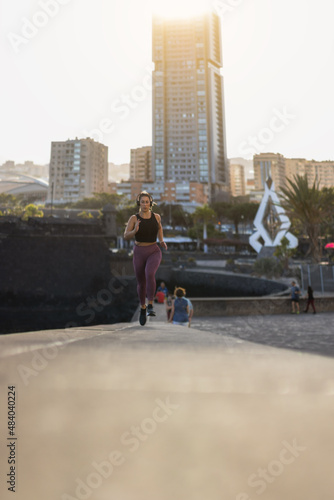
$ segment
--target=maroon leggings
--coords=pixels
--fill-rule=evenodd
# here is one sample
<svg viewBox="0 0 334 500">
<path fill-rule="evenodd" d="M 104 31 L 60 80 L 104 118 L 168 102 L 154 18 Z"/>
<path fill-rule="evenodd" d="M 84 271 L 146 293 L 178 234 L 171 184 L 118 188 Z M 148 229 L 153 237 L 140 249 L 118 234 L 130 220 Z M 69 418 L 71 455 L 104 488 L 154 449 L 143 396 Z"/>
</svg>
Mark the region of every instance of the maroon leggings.
<svg viewBox="0 0 334 500">
<path fill-rule="evenodd" d="M 137 291 L 141 306 L 146 303 L 146 295 L 149 302 L 153 300 L 155 294 L 156 288 L 155 274 L 160 264 L 162 256 L 161 250 L 157 244 L 153 244 L 148 246 L 142 246 L 134 245 L 133 260 L 134 269 L 137 281 Z"/>
<path fill-rule="evenodd" d="M 307 304 L 307 306 L 305 312 L 308 312 L 309 306 L 311 305 L 313 309 L 314 313 L 316 310 L 315 311 L 314 299 L 308 299 Z"/>
</svg>

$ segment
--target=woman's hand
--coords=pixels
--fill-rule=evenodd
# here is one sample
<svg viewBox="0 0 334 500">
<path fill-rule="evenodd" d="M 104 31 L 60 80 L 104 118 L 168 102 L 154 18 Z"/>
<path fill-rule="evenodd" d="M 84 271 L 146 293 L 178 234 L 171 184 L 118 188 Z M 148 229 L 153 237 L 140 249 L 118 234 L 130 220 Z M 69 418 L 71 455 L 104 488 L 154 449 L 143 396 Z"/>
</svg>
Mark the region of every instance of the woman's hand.
<svg viewBox="0 0 334 500">
<path fill-rule="evenodd" d="M 167 250 L 167 245 L 165 241 L 161 241 L 160 244 L 160 246 L 166 250 Z"/>
<path fill-rule="evenodd" d="M 140 223 L 141 221 L 138 219 L 136 222 L 134 229 L 134 233 L 136 234 L 138 232 Z"/>
</svg>

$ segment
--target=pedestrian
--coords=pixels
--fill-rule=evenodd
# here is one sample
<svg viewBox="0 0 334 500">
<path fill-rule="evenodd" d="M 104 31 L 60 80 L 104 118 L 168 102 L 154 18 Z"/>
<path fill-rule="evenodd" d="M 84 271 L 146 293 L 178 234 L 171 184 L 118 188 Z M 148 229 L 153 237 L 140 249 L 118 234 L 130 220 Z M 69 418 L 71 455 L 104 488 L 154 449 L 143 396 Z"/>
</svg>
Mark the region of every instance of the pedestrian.
<svg viewBox="0 0 334 500">
<path fill-rule="evenodd" d="M 187 299 L 185 299 L 184 295 L 185 290 L 179 286 L 175 291 L 175 300 L 173 301 L 172 308 L 169 321 L 176 325 L 189 326 L 189 305 Z"/>
<path fill-rule="evenodd" d="M 304 312 L 307 313 L 310 305 L 312 306 L 313 310 L 313 314 L 316 314 L 316 311 L 314 303 L 314 295 L 313 290 L 311 286 L 308 286 L 307 293 L 307 303 L 306 308 Z"/>
<path fill-rule="evenodd" d="M 188 325 L 190 328 L 191 324 L 191 323 L 194 312 L 193 306 L 191 301 L 186 296 L 186 291 L 184 288 L 184 298 L 188 301 L 189 311 L 189 323 Z"/>
<path fill-rule="evenodd" d="M 146 322 L 146 316 L 156 316 L 155 312 L 153 308 L 153 303 L 156 287 L 155 275 L 161 261 L 162 255 L 161 250 L 157 243 L 157 237 L 161 247 L 166 250 L 167 246 L 163 239 L 163 231 L 160 215 L 153 212 L 152 208 L 154 203 L 152 196 L 144 190 L 137 197 L 136 202 L 139 209 L 138 213 L 130 217 L 125 230 L 124 235 L 125 240 L 135 239 L 133 255 L 133 264 L 137 282 L 137 291 L 141 307 L 139 320 L 140 325 L 144 326 Z M 148 302 L 146 307 L 146 297 Z"/>
<path fill-rule="evenodd" d="M 167 297 L 168 293 L 168 290 L 166 286 L 165 282 L 162 281 L 158 287 L 157 290 L 157 292 L 163 292 L 166 297 Z"/>
<path fill-rule="evenodd" d="M 292 314 L 296 313 L 298 314 L 300 313 L 299 300 L 300 294 L 300 290 L 295 281 L 292 281 L 291 286 L 291 298 L 292 310 Z"/>
</svg>

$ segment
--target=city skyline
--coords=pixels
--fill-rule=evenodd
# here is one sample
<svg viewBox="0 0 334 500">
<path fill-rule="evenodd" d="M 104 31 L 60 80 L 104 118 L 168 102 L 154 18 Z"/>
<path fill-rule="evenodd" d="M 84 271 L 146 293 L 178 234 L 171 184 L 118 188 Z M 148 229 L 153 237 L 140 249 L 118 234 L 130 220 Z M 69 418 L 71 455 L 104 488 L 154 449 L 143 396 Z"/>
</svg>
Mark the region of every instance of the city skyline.
<svg viewBox="0 0 334 500">
<path fill-rule="evenodd" d="M 51 142 L 92 136 L 109 147 L 109 161 L 117 164 L 130 162 L 130 149 L 152 144 L 152 96 L 150 79 L 152 70 L 152 0 L 143 1 L 139 5 L 132 0 L 119 3 L 101 0 L 93 4 L 85 0 L 55 0 L 21 1 L 14 3 L 2 2 L 0 9 L 3 35 L 0 46 L 4 77 L 2 82 L 1 103 L 2 110 L 0 164 L 13 159 L 17 164 L 29 159 L 40 165 L 50 161 Z M 333 71 L 331 55 L 334 44 L 334 35 L 331 29 L 334 6 L 329 0 L 323 0 L 320 7 L 314 0 L 295 0 L 292 5 L 286 0 L 268 2 L 264 0 L 220 0 L 210 3 L 222 17 L 223 71 L 225 87 L 227 156 L 251 158 L 255 154 L 269 151 L 278 152 L 287 157 L 327 160 L 334 159 L 331 144 L 331 120 L 334 109 L 332 95 Z"/>
</svg>

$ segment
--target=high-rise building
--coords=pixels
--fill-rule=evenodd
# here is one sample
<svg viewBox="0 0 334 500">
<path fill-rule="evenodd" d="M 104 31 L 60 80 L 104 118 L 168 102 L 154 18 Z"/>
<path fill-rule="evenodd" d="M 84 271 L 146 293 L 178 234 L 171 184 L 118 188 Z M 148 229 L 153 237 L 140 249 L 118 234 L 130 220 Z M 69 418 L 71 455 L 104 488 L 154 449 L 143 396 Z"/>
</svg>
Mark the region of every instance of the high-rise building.
<svg viewBox="0 0 334 500">
<path fill-rule="evenodd" d="M 152 181 L 152 147 L 150 146 L 135 149 L 131 149 L 130 170 L 130 180 L 139 181 Z"/>
<path fill-rule="evenodd" d="M 325 187 L 329 188 L 334 186 L 334 161 L 324 161 L 308 160 L 301 158 L 285 158 L 282 154 L 266 153 L 262 153 L 254 156 L 254 162 L 255 190 L 263 190 L 265 181 L 269 175 L 274 180 L 276 190 L 279 191 L 281 187 L 287 187 L 287 179 L 293 181 L 296 175 L 303 176 L 307 175 L 308 184 L 311 186 L 314 182 L 318 183 L 320 189 Z"/>
<path fill-rule="evenodd" d="M 49 189 L 48 200 L 52 199 L 51 190 L 53 190 L 53 198 L 54 202 L 74 202 L 84 198 L 93 196 L 94 193 L 107 192 L 108 188 L 108 147 L 95 141 L 90 138 L 82 139 L 68 140 L 64 142 L 52 142 L 51 149 L 51 155 L 49 171 Z"/>
<path fill-rule="evenodd" d="M 285 161 L 285 167 L 286 175 L 287 179 L 289 179 L 293 180 L 294 176 L 297 175 L 304 176 L 306 172 L 305 165 L 306 167 L 306 160 L 304 159 L 296 159 L 298 158 L 290 159 L 286 158 Z"/>
<path fill-rule="evenodd" d="M 275 190 L 280 192 L 280 188 L 285 186 L 286 175 L 285 170 L 285 159 L 283 155 L 274 153 L 261 153 L 254 156 L 253 160 L 254 164 L 254 168 L 255 190 L 264 190 L 267 178 L 271 177 L 275 184 Z"/>
<path fill-rule="evenodd" d="M 155 182 L 168 181 L 181 181 L 206 183 L 209 187 L 210 198 L 218 191 L 229 192 L 229 178 L 225 139 L 224 102 L 222 67 L 222 51 L 220 18 L 213 12 L 191 18 L 173 19 L 156 17 L 153 21 L 153 61 L 155 66 L 153 76 L 153 174 Z"/>
<path fill-rule="evenodd" d="M 325 187 L 329 188 L 334 186 L 334 161 L 321 161 L 301 159 L 297 159 L 285 159 L 286 169 L 286 178 L 293 180 L 296 175 L 302 176 L 306 175 L 310 186 L 315 182 L 319 184 L 319 190 Z"/>
<path fill-rule="evenodd" d="M 246 192 L 245 174 L 245 170 L 243 165 L 237 164 L 231 164 L 230 167 L 230 178 L 231 192 L 232 196 L 236 197 L 239 196 L 245 196 Z"/>
<path fill-rule="evenodd" d="M 9 160 L 2 164 L 1 169 L 2 170 L 7 171 L 14 170 L 15 168 L 15 162 L 11 160 Z"/>
</svg>

